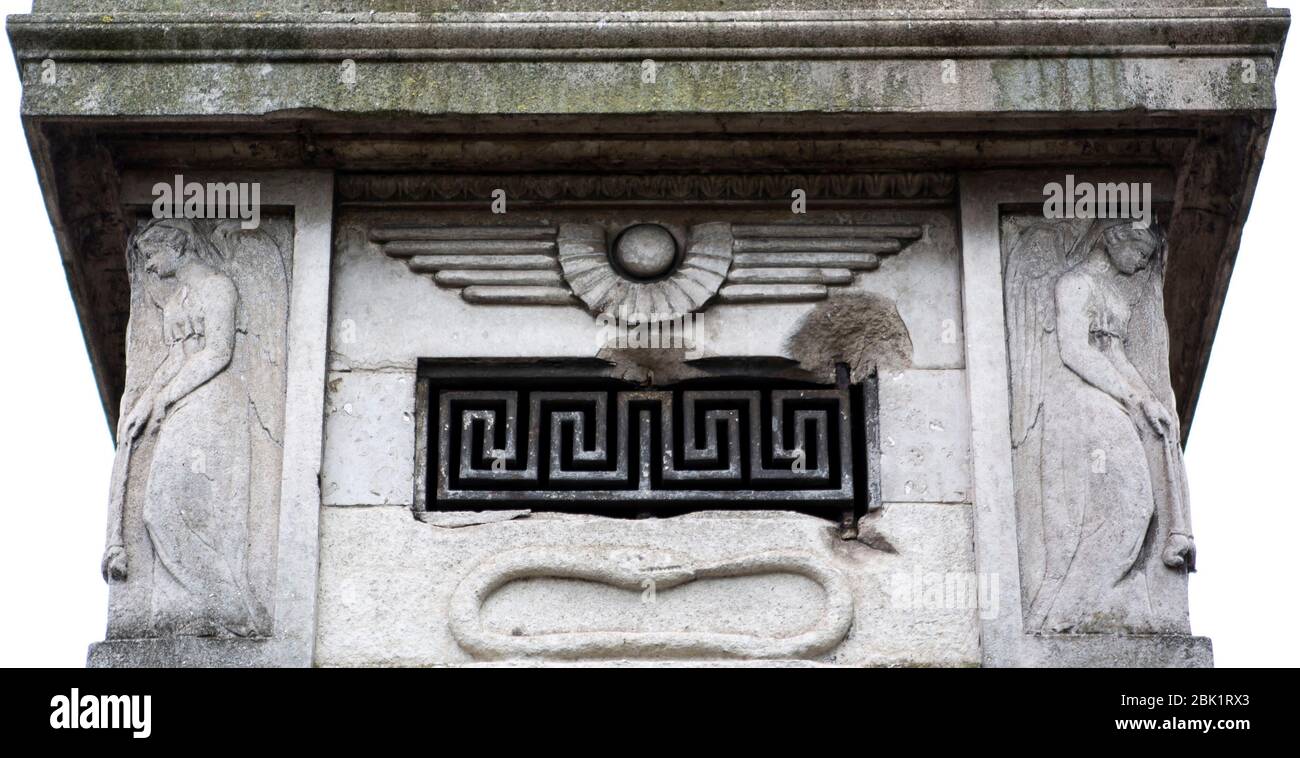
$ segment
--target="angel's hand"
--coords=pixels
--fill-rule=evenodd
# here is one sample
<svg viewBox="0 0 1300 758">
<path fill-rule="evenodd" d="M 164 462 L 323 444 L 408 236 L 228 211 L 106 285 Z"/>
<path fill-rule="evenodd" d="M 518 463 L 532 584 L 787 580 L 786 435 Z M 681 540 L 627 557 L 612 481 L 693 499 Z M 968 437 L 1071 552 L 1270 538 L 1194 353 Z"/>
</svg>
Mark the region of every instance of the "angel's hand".
<svg viewBox="0 0 1300 758">
<path fill-rule="evenodd" d="M 126 580 L 128 573 L 128 564 L 125 548 L 121 545 L 114 544 L 109 546 L 106 550 L 101 563 L 101 572 L 106 582 L 122 581 Z"/>
<path fill-rule="evenodd" d="M 1122 398 L 1121 397 L 1120 401 L 1124 409 L 1134 420 L 1142 418 L 1145 414 L 1143 408 L 1144 404 L 1142 398 L 1134 392 Z"/>
<path fill-rule="evenodd" d="M 1193 536 L 1177 533 L 1170 533 L 1166 539 L 1162 555 L 1162 559 L 1166 566 L 1175 569 L 1186 567 L 1187 571 L 1195 572 L 1196 548 Z"/>
<path fill-rule="evenodd" d="M 129 442 L 135 439 L 143 431 L 153 413 L 152 402 L 142 402 L 137 403 L 135 407 L 128 413 L 123 425 L 123 431 L 124 437 L 118 442 Z"/>
<path fill-rule="evenodd" d="M 1173 427 L 1173 420 L 1164 405 L 1154 399 L 1150 398 L 1142 401 L 1141 406 L 1143 414 L 1151 426 L 1160 436 L 1168 438 Z"/>
<path fill-rule="evenodd" d="M 167 415 L 168 404 L 164 395 L 160 393 L 153 403 L 151 413 L 151 417 L 154 422 L 156 427 L 161 424 Z"/>
</svg>

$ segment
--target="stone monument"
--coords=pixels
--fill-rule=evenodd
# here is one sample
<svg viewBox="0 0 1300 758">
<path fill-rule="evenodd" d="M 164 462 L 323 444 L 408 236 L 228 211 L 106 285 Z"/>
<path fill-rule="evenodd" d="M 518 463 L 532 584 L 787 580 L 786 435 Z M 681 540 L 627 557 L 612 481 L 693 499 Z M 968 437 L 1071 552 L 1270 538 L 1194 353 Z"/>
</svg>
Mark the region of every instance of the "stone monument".
<svg viewBox="0 0 1300 758">
<path fill-rule="evenodd" d="M 111 586 L 107 638 L 90 646 L 89 666 L 829 665 L 846 666 L 1212 666 L 1210 640 L 1192 635 L 1186 596 L 1197 554 L 1182 452 L 1273 117 L 1274 79 L 1289 16 L 1254 0 L 952 0 L 752 0 L 652 2 L 365 0 L 171 3 L 161 0 L 36 0 L 32 13 L 7 20 L 24 88 L 22 116 L 116 446 L 102 573 Z"/>
</svg>

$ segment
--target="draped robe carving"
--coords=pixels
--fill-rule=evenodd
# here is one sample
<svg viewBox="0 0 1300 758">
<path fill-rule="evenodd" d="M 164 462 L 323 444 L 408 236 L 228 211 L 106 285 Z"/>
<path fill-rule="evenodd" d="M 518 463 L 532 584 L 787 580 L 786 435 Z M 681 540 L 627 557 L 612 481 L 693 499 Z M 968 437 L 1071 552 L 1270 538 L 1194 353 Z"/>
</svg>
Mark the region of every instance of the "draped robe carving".
<svg viewBox="0 0 1300 758">
<path fill-rule="evenodd" d="M 1162 297 L 1165 244 L 1159 232 L 1124 221 L 1042 221 L 1022 230 L 1007 256 L 1005 289 L 1012 396 L 1012 435 L 1026 628 L 1043 633 L 1187 633 L 1186 572 L 1194 569 L 1195 551 L 1190 528 L 1187 491 L 1174 398 L 1168 372 L 1168 336 Z"/>
</svg>

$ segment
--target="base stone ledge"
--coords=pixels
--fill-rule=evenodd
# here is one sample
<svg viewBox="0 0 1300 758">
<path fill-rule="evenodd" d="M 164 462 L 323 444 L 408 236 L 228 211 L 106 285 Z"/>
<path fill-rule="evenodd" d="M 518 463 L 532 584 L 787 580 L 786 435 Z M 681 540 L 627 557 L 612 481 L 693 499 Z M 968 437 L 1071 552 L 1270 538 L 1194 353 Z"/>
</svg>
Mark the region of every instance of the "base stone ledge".
<svg viewBox="0 0 1300 758">
<path fill-rule="evenodd" d="M 1213 668 L 1212 642 L 1209 637 L 1186 635 L 1122 635 L 1080 634 L 1076 635 L 1029 635 L 1021 643 L 1019 660 L 1008 662 L 1002 665 L 1029 667 L 1086 668 Z"/>
<path fill-rule="evenodd" d="M 291 657 L 284 641 L 270 638 L 258 639 L 183 637 L 166 639 L 115 639 L 91 644 L 88 651 L 86 668 L 232 668 L 281 667 L 291 665 Z"/>
</svg>

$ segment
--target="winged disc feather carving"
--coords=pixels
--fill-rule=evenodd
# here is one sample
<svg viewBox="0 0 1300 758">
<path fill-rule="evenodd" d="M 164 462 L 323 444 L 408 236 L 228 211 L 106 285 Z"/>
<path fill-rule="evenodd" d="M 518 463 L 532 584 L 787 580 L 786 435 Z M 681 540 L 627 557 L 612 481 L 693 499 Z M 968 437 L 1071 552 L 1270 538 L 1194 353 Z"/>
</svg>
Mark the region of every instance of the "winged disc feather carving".
<svg viewBox="0 0 1300 758">
<path fill-rule="evenodd" d="M 524 226 L 393 226 L 372 228 L 369 236 L 388 256 L 404 260 L 412 272 L 431 275 L 438 285 L 458 290 L 466 303 L 541 305 L 581 305 L 594 315 L 609 314 L 634 321 L 667 320 L 698 311 L 713 303 L 812 302 L 828 298 L 830 288 L 850 285 L 856 272 L 876 270 L 883 256 L 896 254 L 924 235 L 920 225 L 886 225 L 740 224 L 709 222 L 687 226 L 681 250 L 663 275 L 649 278 L 630 277 L 611 253 L 610 239 L 619 240 L 600 224 L 572 224 Z"/>
</svg>

